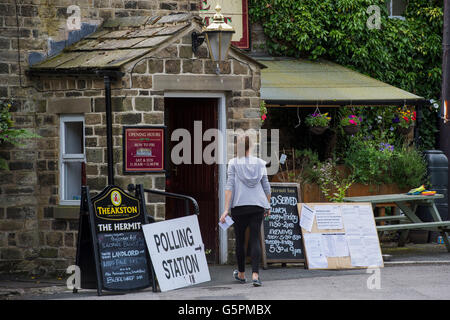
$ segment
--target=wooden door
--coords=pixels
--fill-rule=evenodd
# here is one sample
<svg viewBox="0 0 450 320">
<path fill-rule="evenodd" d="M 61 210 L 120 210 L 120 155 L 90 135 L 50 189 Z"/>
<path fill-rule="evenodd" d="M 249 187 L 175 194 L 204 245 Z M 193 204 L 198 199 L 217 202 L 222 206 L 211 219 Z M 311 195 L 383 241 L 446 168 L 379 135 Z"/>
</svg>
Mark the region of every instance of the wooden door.
<svg viewBox="0 0 450 320">
<path fill-rule="evenodd" d="M 201 164 L 194 164 L 194 121 L 201 121 L 201 136 L 206 130 L 218 127 L 218 99 L 182 98 L 166 98 L 165 103 L 166 123 L 168 128 L 169 152 L 169 166 L 166 181 L 166 191 L 176 193 L 188 195 L 194 198 L 198 203 L 200 211 L 199 222 L 203 241 L 206 248 L 204 249 L 212 252 L 206 256 L 209 262 L 218 263 L 218 232 L 217 228 L 218 220 L 218 164 L 213 164 L 209 165 L 204 163 L 202 156 Z M 177 141 L 171 142 L 172 131 L 181 128 L 188 130 L 191 136 L 191 164 L 183 164 L 175 165 L 172 161 L 171 156 L 172 148 L 180 142 Z M 166 219 L 181 217 L 185 215 L 185 203 L 181 200 L 166 198 Z M 202 142 L 202 152 L 211 141 Z M 191 213 L 193 213 L 191 205 Z"/>
</svg>

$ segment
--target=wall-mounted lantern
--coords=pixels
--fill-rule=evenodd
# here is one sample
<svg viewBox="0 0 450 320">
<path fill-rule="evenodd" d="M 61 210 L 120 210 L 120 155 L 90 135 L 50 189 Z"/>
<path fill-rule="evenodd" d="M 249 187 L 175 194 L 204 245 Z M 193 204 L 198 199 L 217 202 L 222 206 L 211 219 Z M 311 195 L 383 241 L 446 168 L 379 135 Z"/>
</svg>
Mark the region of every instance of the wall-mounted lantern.
<svg viewBox="0 0 450 320">
<path fill-rule="evenodd" d="M 224 17 L 221 12 L 221 8 L 218 4 L 215 9 L 216 13 L 211 24 L 207 27 L 203 29 L 203 33 L 199 35 L 196 32 L 192 33 L 192 48 L 194 53 L 197 53 L 197 49 L 203 42 L 206 38 L 207 45 L 212 61 L 217 62 L 216 73 L 220 75 L 219 63 L 227 58 L 229 49 L 231 44 L 232 37 L 235 32 L 233 27 L 225 23 Z"/>
</svg>

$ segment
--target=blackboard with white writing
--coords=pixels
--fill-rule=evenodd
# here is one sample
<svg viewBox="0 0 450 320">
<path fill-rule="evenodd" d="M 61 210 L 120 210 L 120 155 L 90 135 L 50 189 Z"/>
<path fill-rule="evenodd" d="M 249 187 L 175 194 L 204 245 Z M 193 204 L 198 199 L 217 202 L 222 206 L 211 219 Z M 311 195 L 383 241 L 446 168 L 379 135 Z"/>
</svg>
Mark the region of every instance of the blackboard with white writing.
<svg viewBox="0 0 450 320">
<path fill-rule="evenodd" d="M 274 262 L 304 262 L 304 255 L 301 234 L 301 229 L 299 225 L 299 218 L 297 204 L 301 200 L 299 194 L 300 188 L 298 184 L 292 183 L 271 183 L 271 213 L 269 217 L 264 220 L 263 224 L 264 238 L 262 239 L 263 243 L 264 252 L 263 256 L 264 264 Z"/>
<path fill-rule="evenodd" d="M 102 233 L 98 235 L 98 240 L 101 266 L 102 270 L 103 283 L 106 288 L 129 290 L 129 288 L 137 288 L 145 286 L 149 283 L 149 276 L 147 263 L 145 239 L 142 232 L 125 232 L 123 233 Z"/>
<path fill-rule="evenodd" d="M 103 288 L 107 290 L 116 291 L 127 291 L 145 288 L 150 286 L 151 277 L 149 270 L 149 258 L 142 228 L 145 223 L 145 215 L 142 211 L 141 200 L 126 193 L 118 187 L 113 186 L 106 189 L 100 194 L 92 199 L 95 231 L 97 240 L 98 252 Z"/>
</svg>

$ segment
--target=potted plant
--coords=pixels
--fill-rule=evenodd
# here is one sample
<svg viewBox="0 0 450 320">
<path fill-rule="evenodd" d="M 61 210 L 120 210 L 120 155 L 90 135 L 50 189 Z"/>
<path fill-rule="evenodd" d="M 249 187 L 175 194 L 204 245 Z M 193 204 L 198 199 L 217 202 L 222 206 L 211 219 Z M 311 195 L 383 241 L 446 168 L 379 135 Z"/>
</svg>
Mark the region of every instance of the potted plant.
<svg viewBox="0 0 450 320">
<path fill-rule="evenodd" d="M 315 112 L 314 113 L 307 116 L 305 120 L 305 122 L 309 128 L 310 131 L 314 134 L 319 135 L 325 132 L 329 125 L 330 120 L 331 122 L 331 117 L 328 117 L 328 113 L 320 114 L 322 113 Z"/>
<path fill-rule="evenodd" d="M 359 117 L 355 115 L 350 115 L 342 118 L 340 122 L 346 134 L 350 135 L 354 135 L 355 134 L 359 131 L 362 119 Z"/>
<path fill-rule="evenodd" d="M 415 124 L 416 118 L 416 112 L 414 111 L 409 110 L 405 108 L 399 108 L 395 114 L 393 119 L 392 122 L 397 125 L 397 130 L 400 134 L 407 135 L 412 131 Z"/>
</svg>

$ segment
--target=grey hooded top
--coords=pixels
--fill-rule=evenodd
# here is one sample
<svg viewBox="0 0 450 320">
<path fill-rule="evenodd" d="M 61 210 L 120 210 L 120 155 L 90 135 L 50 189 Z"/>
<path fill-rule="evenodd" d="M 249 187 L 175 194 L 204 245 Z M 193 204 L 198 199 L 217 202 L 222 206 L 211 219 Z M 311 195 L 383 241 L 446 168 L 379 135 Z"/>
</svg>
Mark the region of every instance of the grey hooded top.
<svg viewBox="0 0 450 320">
<path fill-rule="evenodd" d="M 266 209 L 270 209 L 270 205 L 266 196 L 271 194 L 271 190 L 267 175 L 266 165 L 265 161 L 256 157 L 250 156 L 251 157 L 232 158 L 228 164 L 228 179 L 224 190 L 232 190 L 232 195 L 231 208 L 247 205 L 253 205 L 262 207 Z"/>
</svg>

